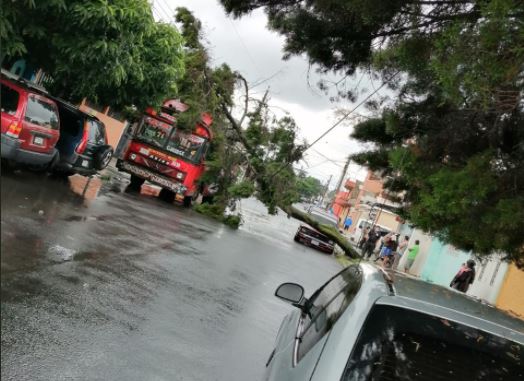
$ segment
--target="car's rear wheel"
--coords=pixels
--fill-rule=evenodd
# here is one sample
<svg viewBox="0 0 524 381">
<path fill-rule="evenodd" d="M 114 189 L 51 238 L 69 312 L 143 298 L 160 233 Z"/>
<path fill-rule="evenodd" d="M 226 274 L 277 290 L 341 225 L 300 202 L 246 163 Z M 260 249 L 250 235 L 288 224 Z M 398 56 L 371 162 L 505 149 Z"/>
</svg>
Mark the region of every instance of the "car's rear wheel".
<svg viewBox="0 0 524 381">
<path fill-rule="evenodd" d="M 294 241 L 297 242 L 301 241 L 299 240 L 299 236 L 297 235 L 294 236 Z"/>
<path fill-rule="evenodd" d="M 94 166 L 97 170 L 101 170 L 106 168 L 109 164 L 113 156 L 113 149 L 112 147 L 108 145 L 104 145 L 99 148 L 96 152 L 94 156 Z"/>
<path fill-rule="evenodd" d="M 158 198 L 165 202 L 172 203 L 174 202 L 176 194 L 172 191 L 164 188 L 162 188 L 159 194 Z"/>
<path fill-rule="evenodd" d="M 145 181 L 146 180 L 135 175 L 131 174 L 130 183 L 127 187 L 125 191 L 128 193 L 133 193 L 140 192 L 142 186 Z"/>
</svg>

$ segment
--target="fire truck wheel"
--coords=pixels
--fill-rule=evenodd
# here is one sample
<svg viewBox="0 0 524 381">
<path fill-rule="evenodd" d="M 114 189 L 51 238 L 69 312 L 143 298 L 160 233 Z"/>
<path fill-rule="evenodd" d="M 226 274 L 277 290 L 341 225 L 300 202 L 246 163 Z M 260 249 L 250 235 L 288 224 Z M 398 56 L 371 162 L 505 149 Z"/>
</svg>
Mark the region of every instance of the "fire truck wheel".
<svg viewBox="0 0 524 381">
<path fill-rule="evenodd" d="M 143 179 L 135 175 L 131 174 L 130 183 L 127 187 L 126 190 L 127 193 L 138 192 L 140 192 L 142 184 L 146 181 Z"/>
<path fill-rule="evenodd" d="M 187 208 L 191 207 L 193 199 L 193 197 L 191 196 L 185 196 L 183 202 L 183 206 Z"/>
<path fill-rule="evenodd" d="M 175 199 L 176 194 L 174 192 L 164 188 L 162 188 L 160 192 L 158 197 L 163 201 L 170 203 L 173 203 Z"/>
</svg>

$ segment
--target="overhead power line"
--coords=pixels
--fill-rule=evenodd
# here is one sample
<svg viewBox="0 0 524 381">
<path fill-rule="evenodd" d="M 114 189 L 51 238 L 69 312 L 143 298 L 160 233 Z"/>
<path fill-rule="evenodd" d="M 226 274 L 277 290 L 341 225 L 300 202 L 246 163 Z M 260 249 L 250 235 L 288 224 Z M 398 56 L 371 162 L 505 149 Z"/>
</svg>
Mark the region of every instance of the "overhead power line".
<svg viewBox="0 0 524 381">
<path fill-rule="evenodd" d="M 347 112 L 342 115 L 336 122 L 323 133 L 314 141 L 310 144 L 308 146 L 306 149 L 307 150 L 315 144 L 322 139 L 335 128 L 339 125 L 345 120 L 353 113 L 362 105 L 366 102 L 373 96 L 390 81 L 394 77 L 399 73 L 397 71 L 392 77 L 385 81 L 377 88 L 371 93 L 367 96 L 353 108 Z"/>
<path fill-rule="evenodd" d="M 162 0 L 156 0 L 156 2 L 159 8 L 163 11 L 164 15 L 166 15 L 168 22 L 169 22 L 173 21 L 174 11 L 170 8 L 168 4 L 167 4 Z M 167 9 L 167 12 L 166 9 L 164 7 L 164 4 Z"/>
<path fill-rule="evenodd" d="M 377 88 L 354 107 L 350 110 L 342 115 L 336 122 L 323 133 L 314 141 L 306 147 L 303 153 L 310 149 L 314 145 L 344 121 L 362 105 L 366 102 L 373 96 L 390 81 L 397 75 L 398 75 L 400 71 L 395 72 L 388 80 L 386 80 Z M 285 168 L 289 163 L 283 165 L 272 174 L 269 176 L 271 177 L 275 176 Z"/>
<path fill-rule="evenodd" d="M 244 42 L 242 38 L 231 19 L 228 18 L 228 22 L 229 21 L 231 25 L 241 44 L 246 52 L 247 55 L 250 60 L 254 66 L 256 70 L 259 74 L 259 76 L 261 72 L 256 62 L 252 56 L 247 46 Z"/>
</svg>

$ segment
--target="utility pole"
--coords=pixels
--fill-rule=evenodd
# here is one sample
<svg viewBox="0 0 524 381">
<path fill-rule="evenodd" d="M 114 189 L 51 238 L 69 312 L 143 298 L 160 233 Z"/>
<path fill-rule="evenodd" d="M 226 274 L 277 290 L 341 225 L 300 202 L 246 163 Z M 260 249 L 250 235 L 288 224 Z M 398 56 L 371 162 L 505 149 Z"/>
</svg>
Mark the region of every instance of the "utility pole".
<svg viewBox="0 0 524 381">
<path fill-rule="evenodd" d="M 344 166 L 341 174 L 336 187 L 335 190 L 335 192 L 332 198 L 331 199 L 331 204 L 333 204 L 341 187 L 345 177 L 346 177 L 347 170 L 349 166 L 351 160 L 351 156 L 349 154 L 348 157 Z"/>
<path fill-rule="evenodd" d="M 341 187 L 345 177 L 346 177 L 347 170 L 349 166 L 351 159 L 351 155 L 349 155 L 346 162 L 344 166 L 338 182 L 336 187 L 335 192 L 339 192 L 340 188 Z M 336 193 L 335 195 L 336 198 Z"/>
<path fill-rule="evenodd" d="M 320 201 L 320 204 L 321 206 L 327 193 L 329 189 L 329 186 L 331 182 L 333 175 L 330 175 L 330 177 L 326 184 L 325 189 L 322 195 L 322 197 Z"/>
</svg>

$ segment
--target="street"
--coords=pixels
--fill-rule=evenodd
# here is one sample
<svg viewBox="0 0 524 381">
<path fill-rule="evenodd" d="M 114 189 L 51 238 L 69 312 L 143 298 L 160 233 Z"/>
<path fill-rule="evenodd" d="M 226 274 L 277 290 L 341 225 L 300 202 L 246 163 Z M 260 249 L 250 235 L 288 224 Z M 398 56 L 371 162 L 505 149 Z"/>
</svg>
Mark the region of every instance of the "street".
<svg viewBox="0 0 524 381">
<path fill-rule="evenodd" d="M 87 204 L 70 190 L 68 183 L 25 171 L 1 174 L 1 291 L 2 379 L 8 380 L 260 380 L 281 320 L 293 308 L 272 296 L 278 284 L 287 281 L 299 282 L 309 295 L 341 267 L 334 258 L 293 242 L 292 237 L 299 223 L 282 215 L 266 216 L 265 208 L 252 199 L 241 203 L 244 224 L 238 232 L 188 209 L 167 204 L 151 197 L 114 192 L 103 188 L 97 198 Z"/>
</svg>

